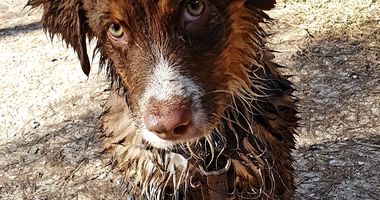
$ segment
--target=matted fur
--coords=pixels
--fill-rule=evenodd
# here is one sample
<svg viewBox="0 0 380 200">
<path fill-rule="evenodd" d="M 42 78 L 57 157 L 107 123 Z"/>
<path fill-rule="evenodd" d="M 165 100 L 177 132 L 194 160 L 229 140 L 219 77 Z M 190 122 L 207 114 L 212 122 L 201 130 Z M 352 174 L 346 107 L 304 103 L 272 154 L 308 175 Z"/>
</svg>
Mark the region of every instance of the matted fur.
<svg viewBox="0 0 380 200">
<path fill-rule="evenodd" d="M 265 33 L 261 27 L 270 18 L 262 11 L 274 7 L 275 1 L 255 0 L 205 0 L 209 9 L 207 17 L 203 22 L 197 25 L 197 31 L 185 30 L 177 20 L 181 13 L 180 5 L 187 1 L 165 0 L 154 1 L 142 0 L 30 0 L 28 4 L 34 7 L 43 5 L 44 9 L 43 22 L 44 26 L 52 35 L 59 34 L 77 51 L 85 74 L 89 70 L 87 54 L 83 38 L 97 38 L 97 48 L 101 56 L 101 66 L 106 66 L 112 83 L 111 93 L 101 120 L 105 150 L 113 156 L 112 165 L 122 172 L 128 184 L 128 193 L 132 198 L 161 199 L 191 199 L 194 186 L 194 179 L 200 174 L 199 167 L 188 161 L 190 159 L 199 160 L 200 165 L 210 169 L 219 168 L 218 159 L 224 157 L 231 159 L 232 165 L 229 171 L 229 179 L 230 199 L 291 199 L 295 189 L 291 152 L 295 145 L 294 136 L 298 120 L 292 84 L 279 71 L 280 66 L 272 62 L 273 55 L 265 46 Z M 157 46 L 170 61 L 178 63 L 180 73 L 192 78 L 204 93 L 200 102 L 207 115 L 207 131 L 195 142 L 187 142 L 165 149 L 156 148 L 144 140 L 139 131 L 142 126 L 140 100 L 147 84 L 147 74 L 151 74 L 156 58 Z M 122 45 L 112 43 L 107 36 L 108 27 L 114 20 L 121 21 L 130 40 Z"/>
</svg>

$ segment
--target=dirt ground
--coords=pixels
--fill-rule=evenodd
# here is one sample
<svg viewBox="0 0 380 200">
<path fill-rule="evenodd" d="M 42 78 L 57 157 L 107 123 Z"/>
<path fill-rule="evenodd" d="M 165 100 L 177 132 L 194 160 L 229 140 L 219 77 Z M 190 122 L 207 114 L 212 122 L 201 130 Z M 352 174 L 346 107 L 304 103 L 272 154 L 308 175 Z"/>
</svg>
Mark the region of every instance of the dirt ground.
<svg viewBox="0 0 380 200">
<path fill-rule="evenodd" d="M 297 172 L 297 190 L 296 199 L 380 199 L 380 0 L 307 0 L 281 0 L 276 8 L 268 13 L 274 18 L 268 45 L 278 52 L 276 56 L 277 61 L 287 67 L 286 72 L 293 75 L 292 79 L 298 88 L 299 104 L 302 119 L 299 130 L 298 147 L 294 154 Z M 107 82 L 103 73 L 98 73 L 96 59 L 93 64 L 92 72 L 89 79 L 82 73 L 76 55 L 57 39 L 51 44 L 38 23 L 41 11 L 30 12 L 22 9 L 27 0 L 1 0 L 0 5 L 0 183 L 0 199 L 124 199 L 123 181 L 104 164 L 108 160 L 101 156 L 96 132 L 97 128 L 97 119 L 107 96 Z"/>
</svg>

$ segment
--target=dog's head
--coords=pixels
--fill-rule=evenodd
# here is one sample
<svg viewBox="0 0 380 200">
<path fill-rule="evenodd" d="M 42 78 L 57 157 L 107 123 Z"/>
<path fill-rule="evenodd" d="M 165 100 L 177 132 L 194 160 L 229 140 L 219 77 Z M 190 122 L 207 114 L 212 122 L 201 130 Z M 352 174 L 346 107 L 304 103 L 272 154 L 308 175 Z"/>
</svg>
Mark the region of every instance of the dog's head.
<svg viewBox="0 0 380 200">
<path fill-rule="evenodd" d="M 224 118 L 223 113 L 235 103 L 235 98 L 255 95 L 251 88 L 253 71 L 260 71 L 260 63 L 256 62 L 264 56 L 263 32 L 258 25 L 267 17 L 262 11 L 273 7 L 276 0 L 84 0 L 29 0 L 29 5 L 36 7 L 40 5 L 44 6 L 43 25 L 52 35 L 58 34 L 75 49 L 80 59 L 83 71 L 88 75 L 90 68 L 86 47 L 86 38 L 96 38 L 102 61 L 108 63 L 110 75 L 127 93 L 127 101 L 138 127 L 138 132 L 145 141 L 158 148 L 169 148 L 180 143 L 192 142 L 205 137 L 211 137 L 212 131 L 218 128 L 218 122 Z M 258 83 L 257 87 L 263 86 Z"/>
</svg>

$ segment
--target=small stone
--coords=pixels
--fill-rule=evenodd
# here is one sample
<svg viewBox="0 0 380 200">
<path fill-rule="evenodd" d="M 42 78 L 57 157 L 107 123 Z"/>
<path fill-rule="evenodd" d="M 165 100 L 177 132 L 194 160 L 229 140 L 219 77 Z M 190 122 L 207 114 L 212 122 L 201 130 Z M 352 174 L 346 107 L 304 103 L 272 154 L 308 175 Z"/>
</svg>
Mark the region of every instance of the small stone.
<svg viewBox="0 0 380 200">
<path fill-rule="evenodd" d="M 341 160 L 337 160 L 333 159 L 334 160 L 330 160 L 329 163 L 330 166 L 344 166 L 345 162 Z"/>
<path fill-rule="evenodd" d="M 349 121 L 357 121 L 357 117 L 356 114 L 352 113 L 349 113 L 347 117 L 345 118 Z"/>
<path fill-rule="evenodd" d="M 105 173 L 100 174 L 97 178 L 98 180 L 102 180 L 106 178 L 107 176 L 107 174 Z"/>
<path fill-rule="evenodd" d="M 380 108 L 375 106 L 376 107 L 371 108 L 372 113 L 375 115 L 380 115 Z"/>
<path fill-rule="evenodd" d="M 35 146 L 33 146 L 29 151 L 30 154 L 37 154 L 39 150 L 39 148 Z"/>
<path fill-rule="evenodd" d="M 38 122 L 34 121 L 31 126 L 32 126 L 33 129 L 35 129 L 39 128 L 41 124 Z"/>
</svg>

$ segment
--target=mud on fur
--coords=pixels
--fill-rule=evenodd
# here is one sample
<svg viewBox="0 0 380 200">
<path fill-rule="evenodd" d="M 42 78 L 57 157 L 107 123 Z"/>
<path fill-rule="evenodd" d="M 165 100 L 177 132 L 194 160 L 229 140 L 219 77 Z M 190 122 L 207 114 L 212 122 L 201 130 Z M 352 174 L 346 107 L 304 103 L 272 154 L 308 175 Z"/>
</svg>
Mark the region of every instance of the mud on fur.
<svg viewBox="0 0 380 200">
<path fill-rule="evenodd" d="M 95 39 L 97 43 L 96 50 L 100 55 L 100 67 L 107 69 L 111 90 L 106 109 L 100 118 L 102 136 L 105 152 L 111 155 L 111 164 L 123 174 L 127 183 L 127 194 L 134 199 L 291 199 L 295 190 L 291 152 L 295 145 L 295 129 L 298 121 L 293 86 L 279 70 L 280 66 L 272 61 L 275 56 L 265 47 L 266 34 L 262 28 L 270 19 L 264 11 L 274 7 L 276 0 L 64 0 L 29 0 L 28 5 L 34 8 L 43 6 L 42 24 L 51 36 L 60 35 L 77 53 L 84 73 L 88 75 L 90 71 L 90 62 L 87 54 L 86 41 Z"/>
</svg>

